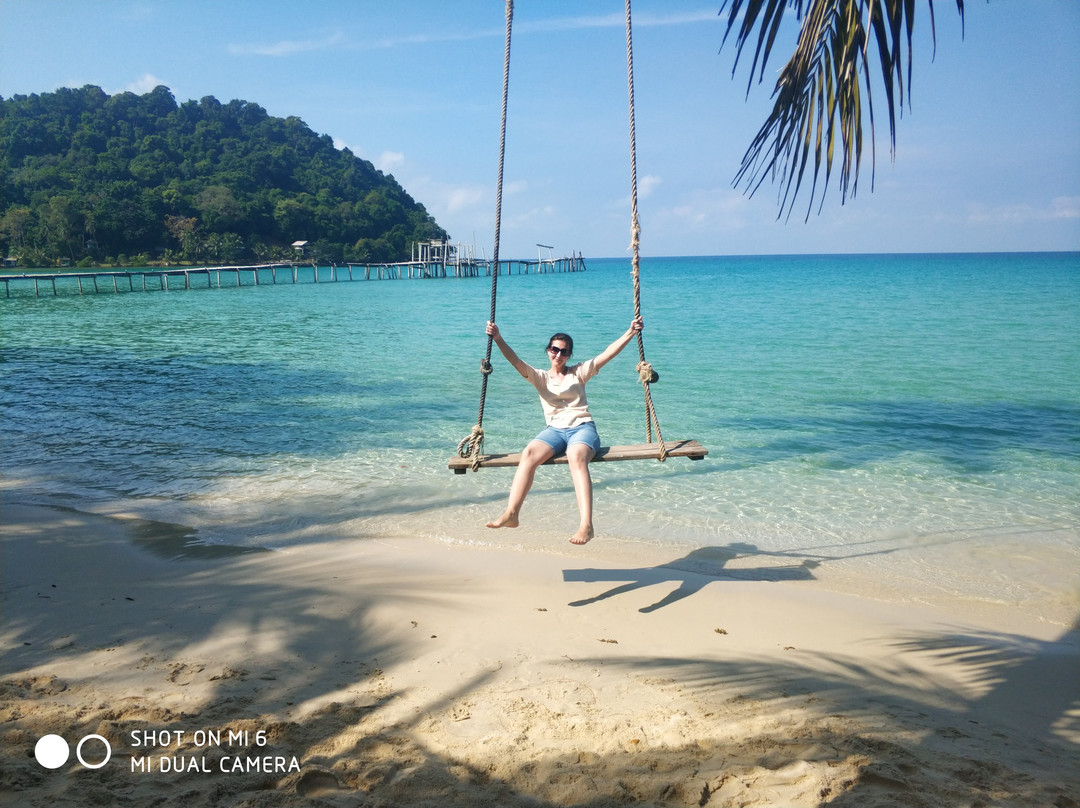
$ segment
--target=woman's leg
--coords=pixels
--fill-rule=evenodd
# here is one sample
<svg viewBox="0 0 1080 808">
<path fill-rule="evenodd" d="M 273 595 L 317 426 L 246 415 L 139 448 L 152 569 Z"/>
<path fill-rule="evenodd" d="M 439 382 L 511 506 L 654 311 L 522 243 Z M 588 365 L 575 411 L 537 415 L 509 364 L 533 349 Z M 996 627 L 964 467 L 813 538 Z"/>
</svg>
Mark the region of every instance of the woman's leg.
<svg viewBox="0 0 1080 808">
<path fill-rule="evenodd" d="M 592 447 L 584 443 L 574 443 L 569 446 L 566 453 L 574 486 L 580 517 L 579 528 L 569 542 L 580 545 L 590 541 L 594 534 L 592 519 L 593 496 L 589 463 L 595 454 Z"/>
<path fill-rule="evenodd" d="M 533 482 L 536 468 L 552 457 L 554 452 L 551 446 L 542 441 L 535 439 L 528 444 L 523 452 L 512 482 L 507 508 L 499 518 L 486 524 L 489 528 L 515 527 L 519 526 L 519 516 L 521 508 Z"/>
</svg>

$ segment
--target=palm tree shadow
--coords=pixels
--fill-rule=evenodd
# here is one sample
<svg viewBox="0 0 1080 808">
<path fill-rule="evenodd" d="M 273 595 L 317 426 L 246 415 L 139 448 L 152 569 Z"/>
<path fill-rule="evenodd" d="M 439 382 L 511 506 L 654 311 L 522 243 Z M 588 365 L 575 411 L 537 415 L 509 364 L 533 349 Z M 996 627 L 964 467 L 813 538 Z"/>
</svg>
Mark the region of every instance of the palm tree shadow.
<svg viewBox="0 0 1080 808">
<path fill-rule="evenodd" d="M 1049 739 L 1056 734 L 1080 744 L 1080 684 L 1077 679 L 1077 660 L 1076 639 L 1080 624 L 1080 616 L 1057 640 L 1045 641 L 1020 636 L 978 631 L 904 636 L 895 643 L 900 652 L 929 655 L 947 663 L 961 666 L 969 672 L 972 683 L 982 687 L 985 691 L 966 705 L 967 712 L 973 715 L 1007 716 L 1040 738 Z"/>
<path fill-rule="evenodd" d="M 643 613 L 651 613 L 695 594 L 711 583 L 720 580 L 787 581 L 810 580 L 814 578 L 812 571 L 821 562 L 791 553 L 763 551 L 751 544 L 736 542 L 720 547 L 697 548 L 683 557 L 662 565 L 629 569 L 597 569 L 563 570 L 563 582 L 627 582 L 595 596 L 570 602 L 570 606 L 584 606 L 654 585 L 677 582 L 677 587 L 655 603 L 638 610 Z M 797 564 L 767 565 L 751 568 L 732 568 L 728 566 L 733 560 L 752 556 L 767 556 L 801 559 Z"/>
</svg>

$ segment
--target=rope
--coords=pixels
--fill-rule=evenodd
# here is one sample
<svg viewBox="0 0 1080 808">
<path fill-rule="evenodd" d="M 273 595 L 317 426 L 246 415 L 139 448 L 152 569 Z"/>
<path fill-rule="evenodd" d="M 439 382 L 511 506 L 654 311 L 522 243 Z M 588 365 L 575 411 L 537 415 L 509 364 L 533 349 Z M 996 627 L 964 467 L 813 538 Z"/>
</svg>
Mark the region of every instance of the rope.
<svg viewBox="0 0 1080 808">
<path fill-rule="evenodd" d="M 495 322 L 497 291 L 497 283 L 499 272 L 499 254 L 506 130 L 513 7 L 513 0 L 506 0 L 506 21 L 500 141 L 496 204 L 491 292 L 489 321 Z M 489 334 L 487 340 L 485 356 L 481 363 L 482 383 L 477 422 L 469 435 L 459 443 L 458 450 L 459 456 L 470 459 L 472 471 L 477 471 L 481 460 L 484 432 L 482 427 L 489 376 L 492 372 L 491 359 L 493 339 Z"/>
<path fill-rule="evenodd" d="M 632 223 L 631 230 L 633 293 L 635 318 L 641 315 L 640 292 L 640 224 L 638 212 L 636 145 L 631 8 L 631 0 L 625 2 L 628 78 Z M 513 8 L 513 0 L 506 0 L 506 24 L 500 138 L 490 310 L 489 321 L 495 322 L 496 308 L 504 166 Z M 471 460 L 470 468 L 475 471 L 479 469 L 484 439 L 483 421 L 489 376 L 492 372 L 491 359 L 493 338 L 488 336 L 485 355 L 481 363 L 482 383 L 477 422 L 469 435 L 458 444 L 458 455 Z M 637 371 L 644 390 L 647 443 L 653 443 L 653 428 L 660 446 L 659 461 L 665 461 L 668 455 L 651 395 L 650 385 L 658 380 L 659 376 L 645 358 L 643 336 L 639 330 L 637 337 L 639 360 Z"/>
<path fill-rule="evenodd" d="M 636 150 L 636 139 L 631 11 L 631 0 L 626 0 L 625 7 L 628 78 L 629 108 L 629 122 L 632 218 L 631 226 L 632 270 L 635 318 L 641 315 L 640 292 L 640 239 L 641 231 L 638 210 Z M 667 459 L 667 450 L 663 440 L 658 419 L 651 395 L 650 385 L 658 379 L 658 375 L 646 361 L 642 333 L 637 331 L 639 362 L 637 368 L 644 392 L 647 443 L 653 443 L 653 430 L 655 426 L 657 441 L 660 445 L 659 458 L 661 462 Z"/>
</svg>

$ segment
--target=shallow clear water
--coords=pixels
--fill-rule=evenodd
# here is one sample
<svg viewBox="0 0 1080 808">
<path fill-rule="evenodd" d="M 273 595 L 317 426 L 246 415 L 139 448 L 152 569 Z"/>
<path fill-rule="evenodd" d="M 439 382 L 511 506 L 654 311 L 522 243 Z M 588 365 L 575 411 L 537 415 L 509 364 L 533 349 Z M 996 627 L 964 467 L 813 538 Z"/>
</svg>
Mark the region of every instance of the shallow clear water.
<svg viewBox="0 0 1080 808">
<path fill-rule="evenodd" d="M 617 552 L 645 563 L 673 563 L 755 580 L 798 580 L 885 598 L 955 604 L 997 603 L 1058 624 L 1074 619 L 1080 561 L 1080 254 L 699 258 L 645 259 L 641 270 L 646 353 L 663 378 L 653 389 L 665 438 L 695 437 L 711 450 L 708 459 L 595 465 L 597 553 Z M 503 507 L 510 470 L 452 475 L 445 462 L 476 420 L 490 280 L 483 278 L 284 285 L 185 291 L 32 297 L 23 290 L 0 302 L 2 332 L 0 452 L 6 499 L 69 504 L 190 525 L 207 541 L 282 547 L 318 540 L 394 534 L 559 551 L 576 524 L 576 509 L 566 468 L 541 469 L 519 531 L 489 531 L 481 525 Z M 633 312 L 628 260 L 590 260 L 587 273 L 501 277 L 497 318 L 508 340 L 526 360 L 540 365 L 549 333 L 563 329 L 575 337 L 577 359 L 597 353 L 625 328 Z M 644 441 L 643 407 L 633 345 L 590 383 L 590 402 L 605 444 Z M 540 429 L 542 417 L 534 392 L 496 353 L 484 420 L 487 451 L 515 451 Z"/>
</svg>

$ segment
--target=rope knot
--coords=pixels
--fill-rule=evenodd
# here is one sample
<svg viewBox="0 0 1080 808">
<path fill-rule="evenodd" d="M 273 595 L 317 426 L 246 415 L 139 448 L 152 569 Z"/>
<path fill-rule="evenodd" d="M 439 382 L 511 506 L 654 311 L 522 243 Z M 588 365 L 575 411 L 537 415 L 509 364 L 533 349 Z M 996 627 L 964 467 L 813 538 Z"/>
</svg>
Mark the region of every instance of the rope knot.
<svg viewBox="0 0 1080 808">
<path fill-rule="evenodd" d="M 481 361 L 480 368 L 481 373 L 486 376 L 491 374 L 493 371 L 493 366 L 487 358 L 483 358 Z"/>
<path fill-rule="evenodd" d="M 659 380 L 659 374 L 654 370 L 652 365 L 643 360 L 637 364 L 636 369 L 639 375 L 639 379 L 643 385 L 655 383 Z"/>
<path fill-rule="evenodd" d="M 479 466 L 484 438 L 484 431 L 480 424 L 475 424 L 469 435 L 459 442 L 457 451 L 459 456 L 466 459 L 471 459 L 472 463 L 471 467 L 474 472 L 479 468 Z"/>
</svg>

